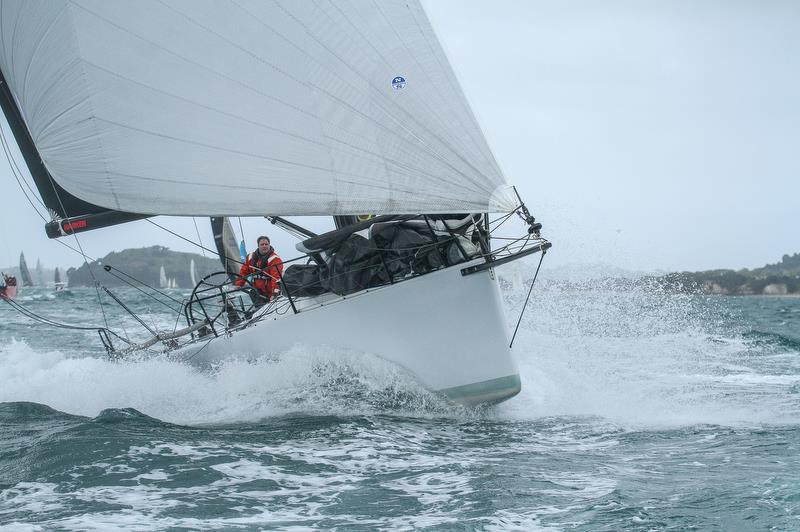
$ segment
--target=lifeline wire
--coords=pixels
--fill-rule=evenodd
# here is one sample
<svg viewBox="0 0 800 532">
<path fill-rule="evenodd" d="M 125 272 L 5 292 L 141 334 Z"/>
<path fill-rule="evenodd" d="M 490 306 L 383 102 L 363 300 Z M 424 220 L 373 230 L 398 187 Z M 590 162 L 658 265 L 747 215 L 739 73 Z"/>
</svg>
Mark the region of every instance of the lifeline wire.
<svg viewBox="0 0 800 532">
<path fill-rule="evenodd" d="M 510 343 L 508 348 L 511 348 L 519 328 L 520 324 L 528 303 L 531 293 L 539 272 L 546 251 L 543 250 L 533 279 L 526 298 L 525 302 L 521 311 L 520 316 L 517 323 Z"/>
</svg>

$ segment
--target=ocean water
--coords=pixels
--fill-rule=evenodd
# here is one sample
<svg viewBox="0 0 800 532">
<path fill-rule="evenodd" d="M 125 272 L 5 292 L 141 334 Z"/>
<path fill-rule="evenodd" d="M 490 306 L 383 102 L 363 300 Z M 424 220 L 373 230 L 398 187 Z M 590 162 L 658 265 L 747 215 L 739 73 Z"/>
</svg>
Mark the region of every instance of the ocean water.
<svg viewBox="0 0 800 532">
<path fill-rule="evenodd" d="M 800 298 L 712 298 L 663 293 L 646 285 L 621 292 L 596 282 L 577 287 L 537 286 L 514 347 L 523 383 L 522 394 L 496 407 L 471 409 L 451 405 L 424 390 L 403 372 L 368 353 L 345 352 L 302 345 L 251 364 L 236 363 L 204 370 L 164 360 L 108 361 L 95 332 L 66 331 L 37 325 L 0 303 L 0 528 L 14 530 L 394 529 L 465 530 L 800 530 Z M 44 289 L 24 290 L 19 302 L 48 317 L 71 323 L 103 323 L 94 289 L 53 293 Z M 119 291 L 153 325 L 172 326 L 169 310 L 132 292 Z M 526 294 L 524 285 L 504 290 L 510 331 Z M 108 318 L 135 335 L 142 329 L 113 304 L 102 306 Z"/>
</svg>

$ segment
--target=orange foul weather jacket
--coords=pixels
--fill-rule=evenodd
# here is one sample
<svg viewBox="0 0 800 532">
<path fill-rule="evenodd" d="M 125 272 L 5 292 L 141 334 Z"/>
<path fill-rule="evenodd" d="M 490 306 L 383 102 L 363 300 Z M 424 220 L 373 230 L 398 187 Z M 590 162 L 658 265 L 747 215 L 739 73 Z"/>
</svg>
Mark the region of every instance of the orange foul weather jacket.
<svg viewBox="0 0 800 532">
<path fill-rule="evenodd" d="M 281 258 L 275 253 L 274 249 L 270 247 L 269 251 L 266 255 L 262 255 L 257 251 L 249 254 L 240 271 L 241 277 L 250 277 L 253 286 L 264 296 L 269 300 L 279 293 L 278 281 L 283 273 L 283 264 Z M 237 279 L 234 283 L 238 286 L 245 286 L 245 279 Z"/>
</svg>

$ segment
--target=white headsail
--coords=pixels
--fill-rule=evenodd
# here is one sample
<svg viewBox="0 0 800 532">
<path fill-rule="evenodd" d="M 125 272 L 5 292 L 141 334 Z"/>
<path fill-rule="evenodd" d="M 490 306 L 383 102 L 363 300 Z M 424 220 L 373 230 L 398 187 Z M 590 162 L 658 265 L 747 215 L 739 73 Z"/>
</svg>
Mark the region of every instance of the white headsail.
<svg viewBox="0 0 800 532">
<path fill-rule="evenodd" d="M 506 211 L 514 207 L 501 172 L 418 0 L 311 1 L 211 0 L 4 0 L 0 6 L 0 65 L 47 169 L 61 186 L 78 197 L 102 207 L 144 214 L 201 215 L 278 215 Z"/>
</svg>

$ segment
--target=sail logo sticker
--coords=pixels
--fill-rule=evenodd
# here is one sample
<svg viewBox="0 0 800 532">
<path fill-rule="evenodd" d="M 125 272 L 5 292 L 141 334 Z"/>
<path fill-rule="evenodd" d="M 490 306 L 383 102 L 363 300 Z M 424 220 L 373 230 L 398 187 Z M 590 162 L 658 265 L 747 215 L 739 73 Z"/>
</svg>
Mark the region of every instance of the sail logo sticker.
<svg viewBox="0 0 800 532">
<path fill-rule="evenodd" d="M 398 77 L 393 78 L 392 83 L 393 89 L 398 90 L 403 89 L 406 85 L 406 80 L 405 78 L 401 76 L 396 76 Z"/>
</svg>

